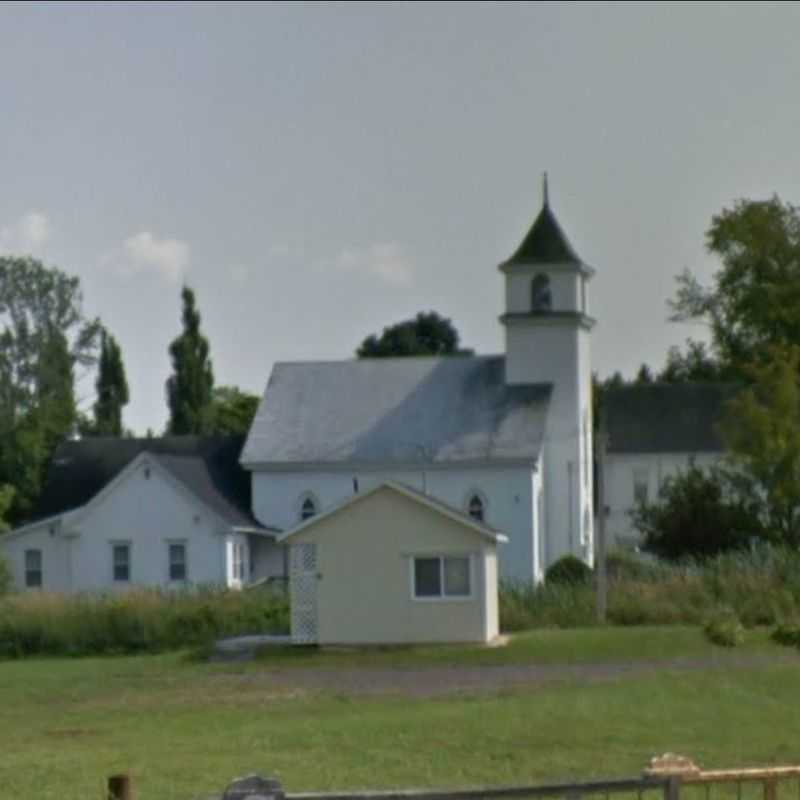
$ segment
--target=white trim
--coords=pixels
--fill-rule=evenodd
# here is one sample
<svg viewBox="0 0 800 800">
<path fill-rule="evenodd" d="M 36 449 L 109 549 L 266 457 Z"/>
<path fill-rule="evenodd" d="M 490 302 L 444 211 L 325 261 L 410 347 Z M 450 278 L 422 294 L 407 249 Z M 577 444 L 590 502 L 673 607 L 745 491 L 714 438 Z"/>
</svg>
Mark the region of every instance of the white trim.
<svg viewBox="0 0 800 800">
<path fill-rule="evenodd" d="M 441 552 L 429 553 L 420 552 L 408 555 L 410 582 L 410 597 L 412 602 L 429 603 L 441 603 L 468 602 L 475 599 L 475 571 L 474 567 L 475 561 L 474 553 L 458 553 L 454 552 L 448 553 Z M 416 592 L 415 571 L 415 563 L 417 559 L 438 559 L 440 564 L 440 586 L 441 594 L 434 596 L 418 596 Z M 468 563 L 469 585 L 469 593 L 465 595 L 445 595 L 445 587 L 444 564 L 445 559 L 467 559 Z"/>
<path fill-rule="evenodd" d="M 367 491 L 352 495 L 341 503 L 306 520 L 276 537 L 276 542 L 280 543 L 292 536 L 314 525 L 351 505 L 361 501 L 383 489 L 388 488 L 437 512 L 444 516 L 457 522 L 495 543 L 508 543 L 508 537 L 484 524 L 465 516 L 459 511 L 450 508 L 445 504 L 435 498 L 426 496 L 418 492 L 393 481 L 386 481 Z"/>
</svg>

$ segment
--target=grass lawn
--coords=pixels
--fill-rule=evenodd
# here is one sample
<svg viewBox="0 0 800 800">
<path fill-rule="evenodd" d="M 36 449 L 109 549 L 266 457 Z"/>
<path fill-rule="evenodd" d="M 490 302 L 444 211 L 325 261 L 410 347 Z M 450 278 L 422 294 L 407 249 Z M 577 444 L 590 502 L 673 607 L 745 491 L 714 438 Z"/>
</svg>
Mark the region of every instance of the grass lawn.
<svg viewBox="0 0 800 800">
<path fill-rule="evenodd" d="M 672 750 L 690 755 L 707 767 L 800 761 L 800 716 L 795 712 L 800 689 L 800 668 L 784 665 L 725 669 L 727 654 L 716 651 L 719 657 L 709 670 L 630 676 L 620 680 L 579 684 L 567 681 L 503 693 L 421 699 L 395 696 L 365 698 L 305 693 L 272 687 L 254 665 L 200 664 L 178 654 L 129 658 L 36 660 L 0 663 L 0 797 L 46 800 L 100 800 L 104 776 L 121 769 L 134 772 L 140 800 L 186 800 L 219 790 L 232 776 L 252 771 L 280 776 L 288 790 L 446 786 L 548 781 L 637 774 L 652 754 Z M 636 631 L 593 631 L 546 639 L 553 648 L 545 653 L 538 635 L 522 637 L 513 658 L 577 660 L 616 660 L 636 656 Z M 697 631 L 663 628 L 660 634 L 643 629 L 640 652 L 649 658 L 704 655 Z M 751 652 L 786 653 L 758 636 L 746 648 Z M 437 664 L 431 648 L 417 654 Z M 348 654 L 324 654 L 323 659 L 355 657 Z M 466 649 L 457 656 L 468 661 Z"/>
<path fill-rule="evenodd" d="M 445 646 L 388 647 L 364 649 L 348 648 L 332 649 L 264 647 L 259 654 L 259 666 L 272 668 L 323 667 L 390 667 L 466 665 L 572 664 L 629 661 L 657 661 L 673 658 L 723 658 L 734 655 L 787 652 L 770 641 L 768 629 L 749 630 L 743 645 L 732 650 L 712 645 L 699 628 L 682 626 L 631 627 L 571 629 L 543 629 L 514 635 L 505 647 Z"/>
</svg>

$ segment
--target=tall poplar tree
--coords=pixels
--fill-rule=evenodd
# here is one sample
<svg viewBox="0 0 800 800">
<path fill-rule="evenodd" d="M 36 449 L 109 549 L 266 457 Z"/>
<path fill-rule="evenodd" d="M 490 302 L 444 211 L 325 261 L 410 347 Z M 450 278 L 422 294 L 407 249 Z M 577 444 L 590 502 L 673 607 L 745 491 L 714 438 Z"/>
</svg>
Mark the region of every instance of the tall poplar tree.
<svg viewBox="0 0 800 800">
<path fill-rule="evenodd" d="M 122 408 L 129 402 L 129 390 L 120 348 L 115 338 L 103 329 L 101 340 L 101 349 L 98 367 L 98 375 L 96 384 L 97 398 L 94 407 L 94 424 L 91 431 L 94 435 L 107 436 L 123 436 Z"/>
<path fill-rule="evenodd" d="M 170 415 L 166 432 L 174 435 L 203 434 L 208 432 L 210 424 L 212 393 L 214 381 L 208 341 L 200 331 L 200 315 L 196 308 L 194 291 L 185 286 L 182 291 L 183 310 L 182 314 L 183 332 L 170 344 L 169 351 L 173 366 L 173 373 L 165 384 Z"/>
</svg>

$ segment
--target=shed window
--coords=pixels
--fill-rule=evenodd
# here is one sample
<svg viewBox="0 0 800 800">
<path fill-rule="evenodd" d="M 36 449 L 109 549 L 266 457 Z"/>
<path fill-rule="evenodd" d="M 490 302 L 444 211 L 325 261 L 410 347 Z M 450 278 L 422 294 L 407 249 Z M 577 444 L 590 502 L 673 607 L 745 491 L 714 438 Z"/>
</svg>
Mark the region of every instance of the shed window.
<svg viewBox="0 0 800 800">
<path fill-rule="evenodd" d="M 25 583 L 26 587 L 35 588 L 40 588 L 43 584 L 42 553 L 41 549 L 30 549 L 25 551 L 24 555 L 25 563 Z"/>
<path fill-rule="evenodd" d="M 470 496 L 468 504 L 468 515 L 481 522 L 483 522 L 485 518 L 485 506 L 483 498 L 479 494 L 475 493 Z"/>
<path fill-rule="evenodd" d="M 471 579 L 470 560 L 469 556 L 438 556 L 434 557 L 415 557 L 413 561 L 414 597 L 420 599 L 468 597 L 471 593 Z"/>
<path fill-rule="evenodd" d="M 112 548 L 113 581 L 118 582 L 126 582 L 130 581 L 131 556 L 129 544 L 114 544 Z"/>
<path fill-rule="evenodd" d="M 538 274 L 532 279 L 531 286 L 531 311 L 549 311 L 552 307 L 552 297 L 550 285 L 550 278 L 545 274 Z"/>
<path fill-rule="evenodd" d="M 168 547 L 169 569 L 169 577 L 170 581 L 185 581 L 187 578 L 187 568 L 186 545 L 183 541 L 182 542 L 170 543 Z"/>
</svg>

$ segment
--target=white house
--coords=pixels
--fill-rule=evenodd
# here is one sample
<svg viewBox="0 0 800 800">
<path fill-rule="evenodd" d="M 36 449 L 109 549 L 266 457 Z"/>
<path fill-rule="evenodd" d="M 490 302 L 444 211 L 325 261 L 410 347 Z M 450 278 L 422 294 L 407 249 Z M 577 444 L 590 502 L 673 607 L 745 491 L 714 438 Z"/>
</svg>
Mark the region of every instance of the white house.
<svg viewBox="0 0 800 800">
<path fill-rule="evenodd" d="M 240 461 L 252 475 L 253 514 L 263 524 L 288 531 L 314 515 L 333 509 L 357 493 L 390 481 L 409 486 L 506 533 L 510 541 L 499 553 L 501 577 L 527 582 L 540 580 L 547 565 L 568 552 L 592 561 L 592 448 L 590 334 L 594 322 L 588 315 L 588 282 L 594 272 L 575 254 L 545 198 L 544 206 L 516 252 L 499 267 L 505 282 L 505 353 L 493 356 L 371 359 L 324 362 L 275 363 Z"/>
<path fill-rule="evenodd" d="M 16 586 L 56 591 L 115 590 L 141 585 L 178 587 L 206 583 L 236 587 L 250 579 L 250 559 L 263 554 L 265 543 L 272 543 L 276 534 L 256 521 L 249 512 L 249 479 L 237 464 L 242 438 L 169 437 L 162 439 L 123 439 L 95 438 L 65 443 L 57 450 L 34 521 L 0 538 L 0 551 L 9 561 Z M 273 573 L 284 569 L 279 555 Z M 271 567 L 261 558 L 263 568 Z"/>
<path fill-rule="evenodd" d="M 607 529 L 609 541 L 622 545 L 636 545 L 641 538 L 631 523 L 630 514 L 638 499 L 654 501 L 666 478 L 687 469 L 691 462 L 700 467 L 707 467 L 717 463 L 723 455 L 723 446 L 716 427 L 723 416 L 725 404 L 738 388 L 730 383 L 697 383 L 632 385 L 609 391 L 604 399 L 606 422 L 609 437 L 605 482 L 607 514 Z"/>
<path fill-rule="evenodd" d="M 289 549 L 291 568 L 290 586 L 292 638 L 295 643 L 344 644 L 390 644 L 420 642 L 489 642 L 498 636 L 497 544 L 506 541 L 504 536 L 486 524 L 401 484 L 385 483 L 351 496 L 346 502 L 310 518 L 278 539 Z"/>
</svg>

